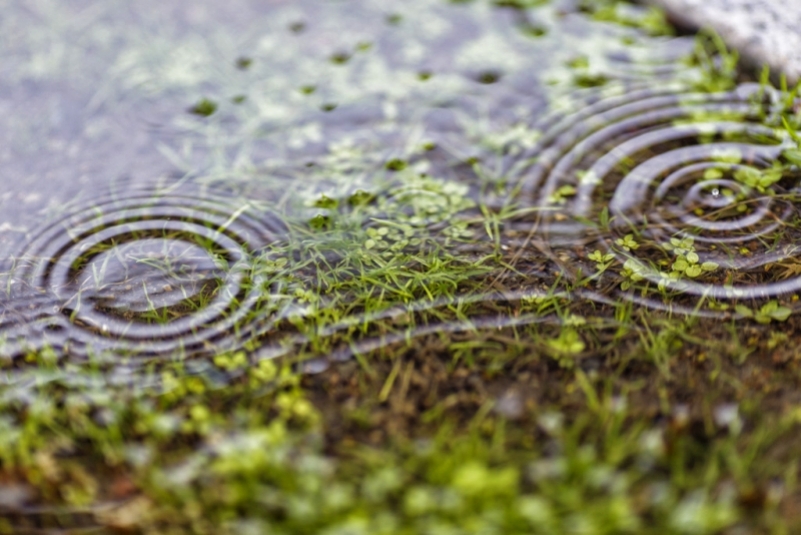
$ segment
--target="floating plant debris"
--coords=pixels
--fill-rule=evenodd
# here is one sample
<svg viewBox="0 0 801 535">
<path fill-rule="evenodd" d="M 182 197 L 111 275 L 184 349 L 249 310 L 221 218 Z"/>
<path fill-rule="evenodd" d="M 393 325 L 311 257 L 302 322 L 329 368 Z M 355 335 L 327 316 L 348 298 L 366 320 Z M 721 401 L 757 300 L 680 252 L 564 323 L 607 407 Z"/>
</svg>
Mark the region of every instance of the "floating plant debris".
<svg viewBox="0 0 801 535">
<path fill-rule="evenodd" d="M 191 113 L 205 117 L 211 116 L 217 111 L 218 105 L 214 102 L 208 99 L 204 98 L 196 104 L 190 109 Z"/>
<path fill-rule="evenodd" d="M 478 75 L 477 81 L 484 84 L 493 84 L 499 81 L 501 74 L 491 71 L 486 71 Z"/>
<path fill-rule="evenodd" d="M 241 57 L 236 60 L 236 67 L 239 69 L 243 70 L 247 70 L 251 66 L 253 62 L 252 58 L 245 57 Z"/>
</svg>

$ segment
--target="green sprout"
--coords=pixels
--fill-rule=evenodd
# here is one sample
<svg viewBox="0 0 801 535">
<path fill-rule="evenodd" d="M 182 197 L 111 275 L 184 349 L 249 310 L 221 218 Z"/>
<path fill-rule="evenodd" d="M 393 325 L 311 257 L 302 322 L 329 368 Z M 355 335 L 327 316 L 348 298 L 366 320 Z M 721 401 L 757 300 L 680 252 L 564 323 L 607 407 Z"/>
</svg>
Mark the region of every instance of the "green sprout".
<svg viewBox="0 0 801 535">
<path fill-rule="evenodd" d="M 719 267 L 717 263 L 709 261 L 699 264 L 699 255 L 692 251 L 684 255 L 678 255 L 675 261 L 673 262 L 671 275 L 678 278 L 684 275 L 691 278 L 695 278 L 699 276 L 704 272 L 709 272 L 713 271 Z"/>
<path fill-rule="evenodd" d="M 639 245 L 634 238 L 634 234 L 627 234 L 622 238 L 616 239 L 615 243 L 620 246 L 627 251 L 635 250 L 639 248 Z"/>
<path fill-rule="evenodd" d="M 711 261 L 700 263 L 700 258 L 695 249 L 693 237 L 678 238 L 674 237 L 669 242 L 662 245 L 665 250 L 673 252 L 676 257 L 671 266 L 670 279 L 676 280 L 684 276 L 691 278 L 695 278 L 706 272 L 710 272 L 715 270 L 720 266 L 716 263 Z"/>
<path fill-rule="evenodd" d="M 665 250 L 674 252 L 677 255 L 683 255 L 695 251 L 694 242 L 694 238 L 690 237 L 681 238 L 672 237 L 669 242 L 662 245 Z"/>
<path fill-rule="evenodd" d="M 614 253 L 609 253 L 603 254 L 600 250 L 596 250 L 587 257 L 596 263 L 596 270 L 599 274 L 607 270 L 612 263 L 615 257 Z"/>
<path fill-rule="evenodd" d="M 570 185 L 563 185 L 558 188 L 549 198 L 549 203 L 556 205 L 562 205 L 566 203 L 568 198 L 575 196 L 577 190 L 574 186 Z"/>
<path fill-rule="evenodd" d="M 576 330 L 572 328 L 565 328 L 560 333 L 558 337 L 547 341 L 548 346 L 557 353 L 565 355 L 575 355 L 581 353 L 586 348 L 586 344 Z"/>
<path fill-rule="evenodd" d="M 398 252 L 410 246 L 419 246 L 423 241 L 419 238 L 415 237 L 415 231 L 413 227 L 407 224 L 403 224 L 397 225 L 387 222 L 383 225 L 378 227 L 369 227 L 365 232 L 368 237 L 364 243 L 364 248 L 369 250 L 374 249 L 381 251 Z"/>
<path fill-rule="evenodd" d="M 792 313 L 792 309 L 780 305 L 777 300 L 772 300 L 767 303 L 757 310 L 753 310 L 744 305 L 737 305 L 735 308 L 736 312 L 745 317 L 752 318 L 759 323 L 763 324 L 767 324 L 773 321 L 777 321 L 782 322 L 787 320 Z"/>
<path fill-rule="evenodd" d="M 736 181 L 748 187 L 753 188 L 761 193 L 772 192 L 769 187 L 781 180 L 783 175 L 783 169 L 774 167 L 769 169 L 760 169 L 750 166 L 743 166 L 735 171 L 734 176 Z"/>
<path fill-rule="evenodd" d="M 624 279 L 621 284 L 621 289 L 625 291 L 632 287 L 632 285 L 645 279 L 643 273 L 646 269 L 642 264 L 635 260 L 630 258 L 625 261 L 621 274 Z"/>
</svg>

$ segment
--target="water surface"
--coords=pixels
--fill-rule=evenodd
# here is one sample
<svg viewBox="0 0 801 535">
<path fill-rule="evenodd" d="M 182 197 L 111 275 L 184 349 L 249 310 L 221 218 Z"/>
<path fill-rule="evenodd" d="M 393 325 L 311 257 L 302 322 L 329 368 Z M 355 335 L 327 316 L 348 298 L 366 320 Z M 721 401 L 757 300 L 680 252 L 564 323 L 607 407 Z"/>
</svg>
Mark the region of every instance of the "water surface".
<svg viewBox="0 0 801 535">
<path fill-rule="evenodd" d="M 2 191 L 0 198 L 0 256 L 3 260 L 2 354 L 10 364 L 29 351 L 53 351 L 59 358 L 133 364 L 242 350 L 256 359 L 297 352 L 344 358 L 423 334 L 562 320 L 537 310 L 536 303 L 557 295 L 572 303 L 633 301 L 641 307 L 720 317 L 741 317 L 780 297 L 784 311 L 801 285 L 794 263 L 797 226 L 795 143 L 779 119 L 789 104 L 777 91 L 754 84 L 711 89 L 715 66 L 691 61 L 694 39 L 656 36 L 647 31 L 647 11 L 630 6 L 604 22 L 568 0 L 529 9 L 437 0 L 393 2 L 367 0 L 240 2 L 172 5 L 156 2 L 18 2 L 5 9 L 0 24 L 3 65 L 0 80 Z"/>
</svg>

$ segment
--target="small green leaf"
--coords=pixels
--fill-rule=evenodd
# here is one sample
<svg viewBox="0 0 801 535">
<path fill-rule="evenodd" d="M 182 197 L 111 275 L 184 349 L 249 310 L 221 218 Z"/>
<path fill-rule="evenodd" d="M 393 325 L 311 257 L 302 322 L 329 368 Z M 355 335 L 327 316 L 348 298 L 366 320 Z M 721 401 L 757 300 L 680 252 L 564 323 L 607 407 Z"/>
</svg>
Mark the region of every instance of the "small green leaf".
<svg viewBox="0 0 801 535">
<path fill-rule="evenodd" d="M 582 340 L 578 332 L 573 329 L 569 328 L 562 331 L 558 337 L 547 342 L 550 347 L 559 353 L 572 354 L 577 354 L 582 352 L 586 346 L 585 342 Z"/>
<path fill-rule="evenodd" d="M 608 206 L 604 206 L 604 207 L 601 212 L 599 217 L 599 221 L 602 228 L 608 228 L 609 222 L 609 213 Z"/>
<path fill-rule="evenodd" d="M 754 319 L 759 323 L 762 324 L 766 324 L 770 323 L 771 319 L 771 316 L 763 314 L 759 312 L 754 315 Z"/>
<path fill-rule="evenodd" d="M 782 179 L 783 173 L 780 169 L 771 169 L 763 172 L 761 177 L 758 182 L 758 186 L 762 188 L 767 188 Z"/>
<path fill-rule="evenodd" d="M 787 307 L 779 306 L 769 315 L 773 318 L 778 321 L 786 321 L 792 313 L 791 309 Z"/>
<path fill-rule="evenodd" d="M 189 110 L 193 114 L 205 117 L 207 117 L 215 113 L 218 107 L 215 102 L 205 98 L 203 98 Z"/>
<path fill-rule="evenodd" d="M 394 171 L 400 171 L 405 169 L 408 165 L 406 161 L 399 159 L 393 159 L 388 161 L 385 166 L 387 170 Z"/>
<path fill-rule="evenodd" d="M 700 275 L 702 271 L 701 267 L 696 264 L 690 266 L 685 270 L 685 274 L 690 277 L 694 278 Z"/>
<path fill-rule="evenodd" d="M 639 249 L 639 245 L 634 238 L 633 234 L 628 234 L 622 238 L 617 239 L 615 243 L 619 245 L 627 251 Z"/>
<path fill-rule="evenodd" d="M 782 154 L 785 159 L 791 163 L 796 165 L 801 166 L 801 149 L 786 149 Z"/>
<path fill-rule="evenodd" d="M 310 226 L 315 229 L 323 229 L 327 227 L 331 224 L 331 218 L 324 214 L 318 214 L 309 220 Z"/>
<path fill-rule="evenodd" d="M 748 166 L 743 166 L 735 171 L 734 176 L 735 180 L 747 186 L 754 187 L 756 186 L 761 178 L 761 171 L 755 168 Z"/>
<path fill-rule="evenodd" d="M 768 315 L 778 308 L 778 302 L 774 300 L 772 300 L 767 303 L 761 307 L 760 312 L 760 313 Z"/>
<path fill-rule="evenodd" d="M 375 197 L 371 194 L 363 190 L 356 190 L 348 199 L 348 203 L 352 206 L 362 206 L 367 204 Z"/>
<path fill-rule="evenodd" d="M 677 260 L 673 264 L 672 268 L 676 271 L 683 272 L 687 270 L 689 266 L 689 264 L 683 256 L 679 256 Z"/>
<path fill-rule="evenodd" d="M 327 196 L 323 194 L 320 198 L 315 201 L 314 206 L 319 208 L 330 209 L 338 207 L 338 201 Z"/>
</svg>

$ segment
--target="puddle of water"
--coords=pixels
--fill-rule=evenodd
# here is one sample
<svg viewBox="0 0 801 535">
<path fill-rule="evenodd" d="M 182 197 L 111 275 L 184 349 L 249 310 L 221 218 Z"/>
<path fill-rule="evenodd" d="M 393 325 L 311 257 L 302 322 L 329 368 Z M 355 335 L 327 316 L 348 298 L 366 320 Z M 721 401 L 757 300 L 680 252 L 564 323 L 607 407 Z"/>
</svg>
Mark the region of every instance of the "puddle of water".
<svg viewBox="0 0 801 535">
<path fill-rule="evenodd" d="M 753 311 L 724 304 L 788 296 L 800 290 L 801 278 L 789 263 L 795 257 L 797 171 L 788 155 L 797 146 L 779 121 L 786 104 L 777 92 L 747 84 L 726 92 L 698 92 L 706 67 L 687 63 L 693 40 L 652 37 L 638 29 L 595 20 L 563 1 L 527 10 L 429 0 L 414 3 L 353 1 L 197 2 L 181 7 L 149 2 L 74 2 L 67 6 L 11 4 L 0 24 L 4 62 L 0 86 L 0 158 L 4 166 L 0 204 L 0 257 L 5 258 L 0 321 L 8 363 L 31 350 L 122 363 L 162 360 L 245 349 L 256 358 L 267 358 L 299 348 L 338 359 L 429 333 L 560 320 L 520 308 L 557 295 L 569 300 L 632 300 L 643 306 L 727 317 Z M 772 268 L 783 263 L 789 272 L 777 282 Z"/>
<path fill-rule="evenodd" d="M 69 207 L 59 218 L 36 232 L 16 259 L 9 280 L 9 299 L 25 312 L 12 315 L 21 349 L 40 338 L 64 352 L 110 350 L 150 355 L 167 355 L 206 346 L 209 350 L 222 351 L 238 346 L 226 342 L 234 333 L 248 330 L 250 316 L 262 300 L 263 280 L 255 265 L 263 247 L 285 232 L 282 222 L 272 213 L 254 210 L 247 202 L 233 203 L 214 198 L 213 193 L 189 195 L 188 187 L 158 194 L 151 189 L 126 192 Z"/>
<path fill-rule="evenodd" d="M 587 222 L 611 221 L 598 231 L 596 248 L 625 266 L 638 280 L 646 280 L 663 289 L 719 300 L 792 295 L 801 283 L 795 276 L 779 282 L 764 274 L 765 268 L 792 257 L 798 233 L 792 220 L 796 213 L 797 169 L 782 156 L 796 145 L 775 115 L 780 96 L 756 85 L 745 84 L 732 91 L 709 94 L 689 93 L 686 88 L 645 89 L 601 100 L 551 128 L 532 152 L 539 157 L 524 179 L 524 199 L 546 214 L 540 217 L 540 230 L 565 245 L 587 238 Z M 724 281 L 708 273 L 724 271 L 732 276 Z M 623 241 L 627 234 L 633 240 L 630 248 Z M 594 271 L 586 265 L 584 273 Z"/>
</svg>

